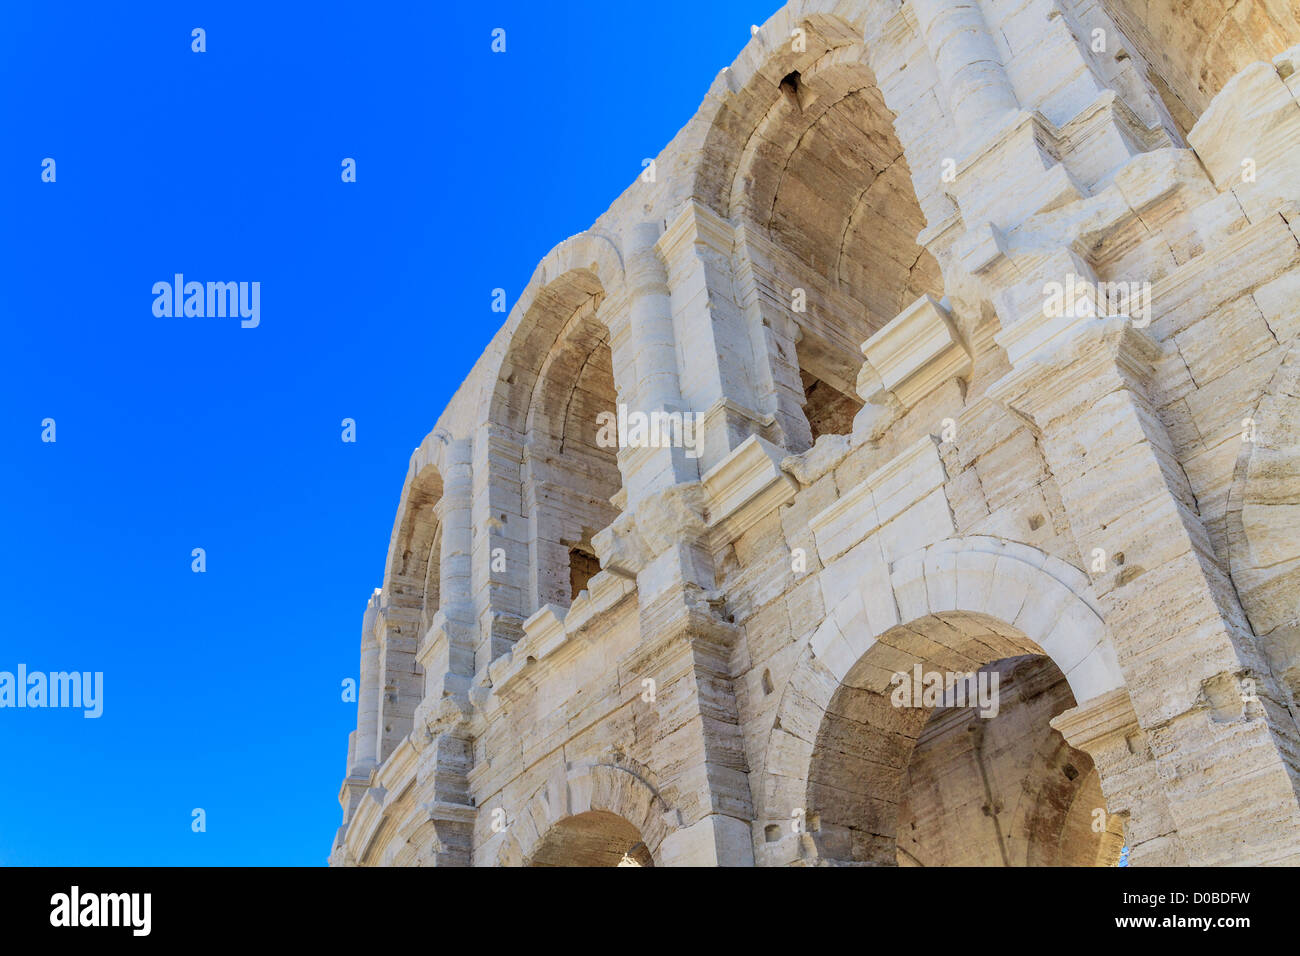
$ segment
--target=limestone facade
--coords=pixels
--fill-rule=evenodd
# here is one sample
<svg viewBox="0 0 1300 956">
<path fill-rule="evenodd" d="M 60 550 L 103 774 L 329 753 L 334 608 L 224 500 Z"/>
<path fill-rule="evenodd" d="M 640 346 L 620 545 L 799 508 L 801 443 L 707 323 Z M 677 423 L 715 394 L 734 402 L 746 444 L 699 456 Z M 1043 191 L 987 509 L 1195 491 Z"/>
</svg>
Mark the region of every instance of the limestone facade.
<svg viewBox="0 0 1300 956">
<path fill-rule="evenodd" d="M 591 228 L 546 255 L 498 334 L 409 462 L 382 581 L 363 613 L 357 730 L 350 737 L 332 865 L 1112 865 L 1127 845 L 1131 864 L 1300 864 L 1300 22 L 1287 0 L 794 0 L 758 29 L 677 137 Z M 898 676 L 918 672 L 997 676 L 997 715 L 944 701 L 897 703 Z M 699 427 L 667 445 L 602 441 L 598 421 L 617 411 L 695 414 Z M 1074 293 L 1102 287 L 1095 309 Z"/>
</svg>

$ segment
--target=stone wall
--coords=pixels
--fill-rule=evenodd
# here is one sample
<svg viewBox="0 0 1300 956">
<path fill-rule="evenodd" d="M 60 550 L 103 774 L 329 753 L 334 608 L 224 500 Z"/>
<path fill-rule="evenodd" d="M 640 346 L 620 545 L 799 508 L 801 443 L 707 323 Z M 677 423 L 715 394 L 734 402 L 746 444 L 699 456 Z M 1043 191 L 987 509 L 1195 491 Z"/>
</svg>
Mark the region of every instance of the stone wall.
<svg viewBox="0 0 1300 956">
<path fill-rule="evenodd" d="M 350 741 L 333 865 L 1108 865 L 1127 844 L 1131 864 L 1300 863 L 1300 458 L 1295 407 L 1300 397 L 1300 29 L 1287 5 L 1066 0 L 802 0 L 774 14 L 712 85 L 698 113 L 602 218 L 545 257 L 500 331 L 410 461 L 382 582 L 364 613 L 358 726 Z M 1003 675 L 999 714 L 895 696 L 909 673 Z M 698 423 L 668 443 L 603 440 L 600 417 L 618 411 Z"/>
</svg>

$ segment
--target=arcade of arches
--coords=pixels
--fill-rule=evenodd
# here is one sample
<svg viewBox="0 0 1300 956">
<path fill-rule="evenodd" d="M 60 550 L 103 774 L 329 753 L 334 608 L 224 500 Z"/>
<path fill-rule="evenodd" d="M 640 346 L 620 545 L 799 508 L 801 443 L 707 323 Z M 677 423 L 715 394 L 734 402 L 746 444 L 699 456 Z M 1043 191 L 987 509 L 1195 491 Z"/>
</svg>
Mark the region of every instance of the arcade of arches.
<svg viewBox="0 0 1300 956">
<path fill-rule="evenodd" d="M 1287 2 L 1215 0 L 793 0 L 756 30 L 664 153 L 588 230 L 558 244 L 537 267 L 498 333 L 409 461 L 382 576 L 363 613 L 357 727 L 350 737 L 332 865 L 683 866 L 1107 866 L 1300 864 L 1300 548 L 1296 548 L 1300 337 L 1300 24 Z M 1096 308 L 1054 308 L 1051 289 L 1127 290 Z"/>
</svg>

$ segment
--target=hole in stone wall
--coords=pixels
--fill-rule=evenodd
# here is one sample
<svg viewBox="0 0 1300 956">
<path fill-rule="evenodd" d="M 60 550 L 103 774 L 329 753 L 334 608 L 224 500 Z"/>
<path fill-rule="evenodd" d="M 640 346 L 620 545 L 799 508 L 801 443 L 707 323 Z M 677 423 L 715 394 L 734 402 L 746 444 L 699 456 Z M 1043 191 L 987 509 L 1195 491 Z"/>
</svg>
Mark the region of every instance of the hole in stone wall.
<svg viewBox="0 0 1300 956">
<path fill-rule="evenodd" d="M 769 824 L 764 828 L 765 842 L 776 842 L 780 839 L 781 827 L 776 824 Z"/>
<path fill-rule="evenodd" d="M 606 867 L 629 866 L 654 867 L 654 860 L 635 825 L 613 813 L 596 810 L 565 818 L 549 828 L 528 863 L 532 866 L 550 867 L 559 866 Z"/>
<path fill-rule="evenodd" d="M 770 695 L 774 690 L 773 682 L 770 674 L 770 670 L 764 670 L 762 677 L 762 687 L 765 695 Z"/>
<path fill-rule="evenodd" d="M 779 361 L 783 404 L 788 390 L 802 387 L 804 421 L 789 428 L 790 450 L 802 451 L 821 434 L 850 434 L 852 419 L 861 406 L 855 385 L 863 362 L 862 343 L 925 293 L 943 299 L 943 280 L 936 259 L 916 242 L 926 222 L 901 145 L 893 129 L 893 116 L 865 63 L 819 71 L 816 81 L 805 83 L 797 71 L 779 80 L 779 99 L 766 120 L 764 157 L 742 173 L 746 181 L 742 215 L 764 229 L 777 249 L 772 263 L 780 285 L 791 292 L 787 302 L 794 328 L 781 328 L 776 339 L 795 346 L 794 362 Z M 791 372 L 797 370 L 802 380 L 798 387 Z"/>
<path fill-rule="evenodd" d="M 1070 748 L 1050 721 L 1076 704 L 1065 675 L 1049 658 L 1022 654 L 987 663 L 977 672 L 990 678 L 981 691 L 997 709 L 989 713 L 966 697 L 922 706 L 897 707 L 885 679 L 872 673 L 886 661 L 901 668 L 904 654 L 938 672 L 941 667 L 923 642 L 941 640 L 952 625 L 944 619 L 941 626 L 918 623 L 884 633 L 876 644 L 875 662 L 865 656 L 831 700 L 817 739 L 826 750 L 810 766 L 807 799 L 823 817 L 820 843 L 845 845 L 843 860 L 896 863 L 901 866 L 1075 866 L 1109 862 L 1119 849 L 1113 838 L 1092 830 L 1093 808 L 1106 807 L 1097 774 L 1088 754 Z M 890 792 L 894 805 L 882 807 L 875 794 Z M 841 753 L 852 752 L 855 760 L 836 762 Z M 968 619 L 962 622 L 974 632 L 981 626 Z M 893 755 L 904 745 L 901 762 Z"/>
<path fill-rule="evenodd" d="M 798 110 L 802 109 L 800 98 L 800 72 L 792 71 L 780 80 L 779 89 L 783 96 Z"/>
<path fill-rule="evenodd" d="M 1124 586 L 1143 574 L 1145 569 L 1139 565 L 1122 567 L 1117 576 L 1116 582 L 1117 586 Z"/>
<path fill-rule="evenodd" d="M 806 401 L 804 408 L 805 415 L 808 420 L 814 443 L 820 435 L 827 434 L 847 435 L 851 433 L 854 418 L 863 405 L 860 401 L 841 392 L 802 369 L 800 373 Z"/>
<path fill-rule="evenodd" d="M 575 547 L 569 550 L 569 560 L 571 600 L 576 598 L 587 586 L 590 579 L 601 570 L 599 560 L 595 555 L 583 549 Z"/>
<path fill-rule="evenodd" d="M 1044 524 L 1045 519 L 1040 513 L 1029 517 L 1028 522 L 1031 532 L 1037 530 Z"/>
</svg>

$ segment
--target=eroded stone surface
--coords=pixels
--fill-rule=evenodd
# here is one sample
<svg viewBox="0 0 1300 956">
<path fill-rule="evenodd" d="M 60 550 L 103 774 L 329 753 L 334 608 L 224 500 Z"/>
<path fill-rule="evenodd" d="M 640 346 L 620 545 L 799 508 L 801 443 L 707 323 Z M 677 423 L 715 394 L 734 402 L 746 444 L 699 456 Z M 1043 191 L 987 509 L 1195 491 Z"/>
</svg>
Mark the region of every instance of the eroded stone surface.
<svg viewBox="0 0 1300 956">
<path fill-rule="evenodd" d="M 656 163 L 655 182 L 636 181 L 587 232 L 560 243 L 539 266 L 509 318 L 410 461 L 382 582 L 364 611 L 358 725 L 350 740 L 334 865 L 1076 865 L 1113 863 L 1126 843 L 1132 864 L 1300 863 L 1300 516 L 1300 352 L 1300 26 L 1288 4 L 1090 0 L 795 0 L 760 28 Z M 959 703 L 894 699 L 902 674 L 999 675 L 996 715 Z M 667 440 L 636 441 L 629 416 L 610 442 L 600 417 L 621 409 Z"/>
</svg>

